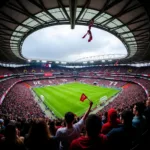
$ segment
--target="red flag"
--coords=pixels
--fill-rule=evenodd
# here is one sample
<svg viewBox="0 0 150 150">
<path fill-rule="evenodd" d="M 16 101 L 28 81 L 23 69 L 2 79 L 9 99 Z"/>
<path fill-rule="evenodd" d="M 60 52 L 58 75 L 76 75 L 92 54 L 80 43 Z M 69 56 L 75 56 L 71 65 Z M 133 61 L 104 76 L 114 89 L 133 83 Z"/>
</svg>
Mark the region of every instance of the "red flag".
<svg viewBox="0 0 150 150">
<path fill-rule="evenodd" d="M 118 64 L 119 60 L 117 60 L 114 65 L 114 66 L 118 66 Z"/>
<path fill-rule="evenodd" d="M 82 102 L 87 99 L 87 96 L 83 93 L 80 98 L 80 102 L 81 100 Z"/>
<path fill-rule="evenodd" d="M 88 32 L 81 38 L 85 38 L 88 34 L 89 36 L 88 42 L 90 42 L 93 38 L 92 34 L 90 30 L 86 31 Z"/>
<path fill-rule="evenodd" d="M 94 21 L 95 20 L 92 20 L 89 25 L 89 30 L 87 32 L 82 38 L 85 38 L 88 34 L 89 36 L 88 42 L 92 42 L 91 41 L 93 38 L 91 30 L 92 25 L 93 27 Z"/>
</svg>

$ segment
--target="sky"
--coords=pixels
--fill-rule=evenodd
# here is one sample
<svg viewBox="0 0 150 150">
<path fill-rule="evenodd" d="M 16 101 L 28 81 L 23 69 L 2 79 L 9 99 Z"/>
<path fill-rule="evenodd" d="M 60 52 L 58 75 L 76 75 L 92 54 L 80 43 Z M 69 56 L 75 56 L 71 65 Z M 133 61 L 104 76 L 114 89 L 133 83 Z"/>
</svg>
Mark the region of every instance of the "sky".
<svg viewBox="0 0 150 150">
<path fill-rule="evenodd" d="M 127 52 L 125 47 L 121 41 L 118 38 L 111 34 L 105 31 L 100 29 L 94 28 L 91 29 L 93 36 L 93 40 L 90 42 L 88 42 L 88 35 L 87 37 L 83 39 L 83 35 L 87 32 L 88 28 L 87 26 L 78 26 L 76 25 L 74 30 L 70 29 L 70 25 L 61 25 L 57 26 L 54 26 L 41 29 L 29 35 L 25 40 L 22 47 L 22 53 L 25 58 L 35 60 L 39 60 L 60 61 L 75 61 L 82 60 L 87 57 L 92 57 L 100 55 L 116 54 L 120 54 L 127 55 Z"/>
</svg>

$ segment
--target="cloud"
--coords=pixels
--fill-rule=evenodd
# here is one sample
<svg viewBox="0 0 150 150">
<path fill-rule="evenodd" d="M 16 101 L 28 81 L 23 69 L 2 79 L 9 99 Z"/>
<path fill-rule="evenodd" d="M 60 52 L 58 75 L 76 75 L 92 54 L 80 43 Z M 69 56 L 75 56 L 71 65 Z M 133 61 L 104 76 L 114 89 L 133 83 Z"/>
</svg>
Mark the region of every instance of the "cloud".
<svg viewBox="0 0 150 150">
<path fill-rule="evenodd" d="M 122 54 L 126 55 L 127 53 L 126 49 L 120 40 L 113 35 L 105 31 L 99 29 L 93 28 L 92 29 L 93 39 L 89 44 L 88 41 L 88 36 L 84 39 L 82 39 L 82 37 L 87 31 L 88 27 L 84 26 L 76 26 L 74 30 L 70 30 L 70 25 L 61 25 L 59 26 L 55 26 L 42 29 L 35 32 L 28 36 L 25 40 L 23 44 L 22 51 L 23 56 L 29 59 L 40 59 L 40 60 L 44 59 L 49 60 L 70 61 L 75 61 L 82 58 L 100 55 L 117 54 Z"/>
</svg>

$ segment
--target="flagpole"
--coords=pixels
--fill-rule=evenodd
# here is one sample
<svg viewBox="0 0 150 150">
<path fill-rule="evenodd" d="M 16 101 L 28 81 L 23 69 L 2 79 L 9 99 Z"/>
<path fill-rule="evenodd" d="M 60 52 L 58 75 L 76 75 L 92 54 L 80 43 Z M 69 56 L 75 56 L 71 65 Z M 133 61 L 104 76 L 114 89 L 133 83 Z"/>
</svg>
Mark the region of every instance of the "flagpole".
<svg viewBox="0 0 150 150">
<path fill-rule="evenodd" d="M 90 102 L 92 101 L 87 97 L 87 98 L 89 101 Z"/>
</svg>

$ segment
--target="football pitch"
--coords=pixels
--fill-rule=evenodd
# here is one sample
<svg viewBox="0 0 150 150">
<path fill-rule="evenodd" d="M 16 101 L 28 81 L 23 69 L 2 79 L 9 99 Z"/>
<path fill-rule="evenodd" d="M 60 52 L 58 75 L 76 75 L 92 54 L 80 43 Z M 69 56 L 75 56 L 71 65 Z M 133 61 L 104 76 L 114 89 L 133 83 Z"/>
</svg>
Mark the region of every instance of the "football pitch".
<svg viewBox="0 0 150 150">
<path fill-rule="evenodd" d="M 58 85 L 54 85 L 50 86 L 33 88 L 34 92 L 38 95 L 39 98 L 42 94 L 44 97 L 44 102 L 50 110 L 52 110 L 57 117 L 59 118 L 63 118 L 65 113 L 69 111 L 70 111 L 79 116 L 83 115 L 89 106 L 89 102 L 90 101 L 86 100 L 83 102 L 80 101 L 81 94 L 83 93 L 88 96 L 89 99 L 93 101 L 93 108 L 100 104 L 101 98 L 103 99 L 103 97 L 107 97 L 107 99 L 113 96 L 119 92 L 120 90 L 112 88 L 108 88 L 102 87 L 86 84 L 76 82 L 74 83 L 70 83 Z"/>
</svg>

